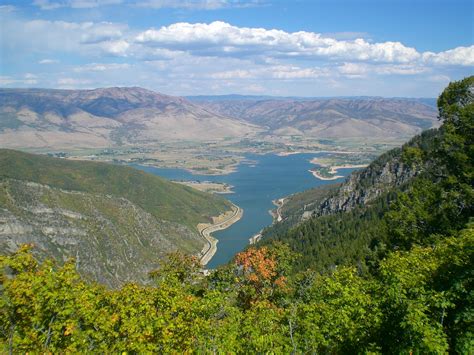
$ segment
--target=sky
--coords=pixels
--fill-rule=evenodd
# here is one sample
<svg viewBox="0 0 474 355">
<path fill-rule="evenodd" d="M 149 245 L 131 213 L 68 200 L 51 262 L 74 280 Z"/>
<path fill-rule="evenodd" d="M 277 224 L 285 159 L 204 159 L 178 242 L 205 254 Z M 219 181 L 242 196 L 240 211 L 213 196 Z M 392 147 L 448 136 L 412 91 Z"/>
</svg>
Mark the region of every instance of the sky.
<svg viewBox="0 0 474 355">
<path fill-rule="evenodd" d="M 116 86 L 138 86 L 171 95 L 217 95 L 230 94 L 321 97 L 337 96 L 436 97 L 449 82 L 474 74 L 474 0 L 295 0 L 291 1 L 251 0 L 49 0 L 16 1 L 0 0 L 0 87 L 36 87 L 70 89 L 87 89 Z"/>
</svg>

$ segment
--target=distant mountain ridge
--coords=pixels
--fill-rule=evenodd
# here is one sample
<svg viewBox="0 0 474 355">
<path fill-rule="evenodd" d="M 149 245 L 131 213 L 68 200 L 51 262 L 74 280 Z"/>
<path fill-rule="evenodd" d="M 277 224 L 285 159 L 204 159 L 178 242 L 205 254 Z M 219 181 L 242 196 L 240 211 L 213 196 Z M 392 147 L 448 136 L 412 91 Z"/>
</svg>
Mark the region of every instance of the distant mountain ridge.
<svg viewBox="0 0 474 355">
<path fill-rule="evenodd" d="M 219 114 L 241 119 L 267 128 L 268 134 L 279 135 L 295 135 L 322 138 L 369 138 L 378 137 L 397 138 L 410 137 L 426 129 L 439 126 L 437 118 L 437 112 L 430 99 L 415 99 L 368 97 L 344 98 L 286 98 L 244 97 L 240 99 L 233 97 L 229 99 L 206 99 L 192 98 L 197 102 L 209 110 Z"/>
<path fill-rule="evenodd" d="M 237 119 L 233 119 L 213 113 L 183 98 L 165 95 L 137 87 L 129 88 L 117 88 L 86 90 L 22 89 L 0 89 L 0 138 L 3 147 L 26 147 L 39 148 L 76 146 L 85 147 L 106 147 L 131 144 L 143 144 L 181 140 L 217 140 L 229 137 L 243 137 L 258 131 L 258 127 Z"/>
<path fill-rule="evenodd" d="M 436 98 L 422 97 L 393 97 L 371 96 L 339 96 L 327 97 L 323 96 L 317 97 L 289 96 L 256 95 L 228 94 L 221 95 L 203 95 L 183 96 L 191 102 L 205 102 L 235 100 L 251 100 L 255 101 L 272 100 L 283 100 L 306 101 L 337 99 L 367 100 L 381 99 L 394 100 L 401 100 L 419 102 L 432 107 L 436 108 Z"/>
<path fill-rule="evenodd" d="M 54 149 L 75 148 L 100 148 L 133 145 L 153 145 L 170 142 L 189 141 L 217 141 L 229 138 L 251 138 L 257 136 L 298 136 L 310 138 L 394 139 L 402 141 L 426 129 L 439 125 L 431 99 L 386 98 L 374 97 L 332 98 L 294 98 L 238 95 L 179 97 L 170 96 L 137 87 L 124 88 L 114 87 L 89 90 L 25 89 L 0 89 L 0 139 L 4 148 Z"/>
</svg>

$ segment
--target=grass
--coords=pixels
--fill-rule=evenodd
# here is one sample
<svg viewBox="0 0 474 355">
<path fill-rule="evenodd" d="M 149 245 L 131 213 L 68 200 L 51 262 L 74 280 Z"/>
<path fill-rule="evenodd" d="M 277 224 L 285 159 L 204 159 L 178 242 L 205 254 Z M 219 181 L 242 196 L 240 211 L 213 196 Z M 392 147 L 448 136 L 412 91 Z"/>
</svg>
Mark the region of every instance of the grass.
<svg viewBox="0 0 474 355">
<path fill-rule="evenodd" d="M 194 228 L 198 223 L 208 221 L 209 216 L 218 215 L 223 211 L 230 208 L 230 203 L 220 197 L 201 192 L 188 187 L 173 183 L 161 178 L 130 167 L 87 161 L 73 161 L 26 153 L 12 150 L 0 149 L 0 178 L 11 178 L 19 180 L 30 181 L 62 189 L 123 197 L 136 204 L 157 218 L 179 223 Z"/>
</svg>

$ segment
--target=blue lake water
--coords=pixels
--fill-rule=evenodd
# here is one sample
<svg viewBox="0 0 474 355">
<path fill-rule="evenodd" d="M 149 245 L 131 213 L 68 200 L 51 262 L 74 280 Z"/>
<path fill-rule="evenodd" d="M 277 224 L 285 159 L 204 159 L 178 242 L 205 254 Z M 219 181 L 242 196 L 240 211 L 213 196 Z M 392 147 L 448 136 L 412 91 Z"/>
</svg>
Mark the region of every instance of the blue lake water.
<svg viewBox="0 0 474 355">
<path fill-rule="evenodd" d="M 314 157 L 323 155 L 324 153 L 319 154 L 297 154 L 286 156 L 278 156 L 274 154 L 259 155 L 253 154 L 246 155 L 246 160 L 239 165 L 236 172 L 226 175 L 213 176 L 192 174 L 184 169 L 158 168 L 134 165 L 135 167 L 171 180 L 194 180 L 220 182 L 232 185 L 234 193 L 222 195 L 243 209 L 244 213 L 242 218 L 228 229 L 216 232 L 212 235 L 219 240 L 216 253 L 206 267 L 214 268 L 231 260 L 233 256 L 247 246 L 249 242 L 249 238 L 256 234 L 262 229 L 272 223 L 272 218 L 268 211 L 276 207 L 272 204 L 272 200 L 280 198 L 318 186 L 344 180 L 322 181 L 315 178 L 308 170 L 315 166 L 309 162 Z M 340 169 L 337 174 L 347 176 L 355 169 Z"/>
</svg>

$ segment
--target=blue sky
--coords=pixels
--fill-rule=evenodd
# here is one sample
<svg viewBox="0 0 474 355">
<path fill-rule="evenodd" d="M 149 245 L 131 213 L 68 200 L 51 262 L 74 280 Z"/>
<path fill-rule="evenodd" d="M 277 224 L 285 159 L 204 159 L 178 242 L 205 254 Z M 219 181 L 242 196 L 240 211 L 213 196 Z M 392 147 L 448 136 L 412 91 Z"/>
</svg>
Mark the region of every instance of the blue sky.
<svg viewBox="0 0 474 355">
<path fill-rule="evenodd" d="M 0 87 L 92 88 L 111 86 L 140 86 L 173 95 L 226 94 L 230 93 L 305 96 L 374 95 L 381 96 L 436 97 L 448 82 L 473 74 L 474 62 L 473 1 L 399 0 L 358 1 L 352 0 L 315 1 L 219 0 L 148 0 L 136 1 L 114 0 L 56 0 L 8 1 L 0 0 Z"/>
</svg>

